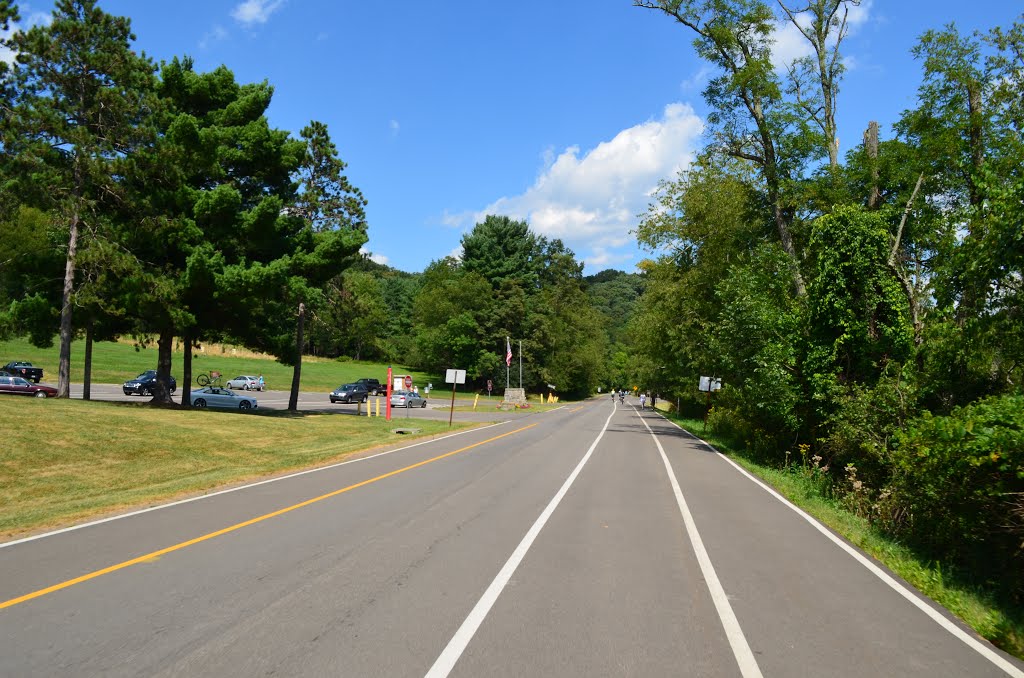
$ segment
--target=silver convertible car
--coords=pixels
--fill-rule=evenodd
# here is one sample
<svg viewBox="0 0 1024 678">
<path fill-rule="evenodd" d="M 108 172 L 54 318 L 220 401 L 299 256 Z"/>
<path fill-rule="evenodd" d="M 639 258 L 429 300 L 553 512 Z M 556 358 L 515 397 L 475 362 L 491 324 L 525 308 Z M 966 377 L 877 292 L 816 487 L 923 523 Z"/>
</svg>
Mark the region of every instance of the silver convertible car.
<svg viewBox="0 0 1024 678">
<path fill-rule="evenodd" d="M 245 411 L 258 408 L 256 397 L 237 393 L 221 387 L 208 386 L 197 391 L 192 391 L 190 399 L 192 406 L 197 408 L 212 407 L 234 409 Z"/>
</svg>

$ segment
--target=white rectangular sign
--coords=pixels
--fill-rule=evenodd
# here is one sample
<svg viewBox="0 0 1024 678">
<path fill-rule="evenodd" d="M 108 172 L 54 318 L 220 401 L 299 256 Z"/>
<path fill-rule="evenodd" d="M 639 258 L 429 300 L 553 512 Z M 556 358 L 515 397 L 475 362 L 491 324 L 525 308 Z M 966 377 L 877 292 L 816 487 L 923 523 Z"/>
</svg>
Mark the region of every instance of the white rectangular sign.
<svg viewBox="0 0 1024 678">
<path fill-rule="evenodd" d="M 701 375 L 699 383 L 699 390 L 703 392 L 717 391 L 721 389 L 721 378 L 713 378 Z"/>
<path fill-rule="evenodd" d="M 466 376 L 466 370 L 450 369 L 446 369 L 446 383 L 465 384 Z"/>
</svg>

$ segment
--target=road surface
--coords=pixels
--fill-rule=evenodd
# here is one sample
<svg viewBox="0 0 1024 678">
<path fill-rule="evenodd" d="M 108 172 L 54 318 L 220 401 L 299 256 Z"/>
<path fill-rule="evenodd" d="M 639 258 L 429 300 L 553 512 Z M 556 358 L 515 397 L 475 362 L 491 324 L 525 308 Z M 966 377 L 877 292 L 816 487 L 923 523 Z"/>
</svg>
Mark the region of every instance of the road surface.
<svg viewBox="0 0 1024 678">
<path fill-rule="evenodd" d="M 713 676 L 1024 676 L 1021 663 L 994 649 L 933 604 L 657 414 L 602 398 L 316 470 L 0 546 L 0 676 Z"/>
</svg>

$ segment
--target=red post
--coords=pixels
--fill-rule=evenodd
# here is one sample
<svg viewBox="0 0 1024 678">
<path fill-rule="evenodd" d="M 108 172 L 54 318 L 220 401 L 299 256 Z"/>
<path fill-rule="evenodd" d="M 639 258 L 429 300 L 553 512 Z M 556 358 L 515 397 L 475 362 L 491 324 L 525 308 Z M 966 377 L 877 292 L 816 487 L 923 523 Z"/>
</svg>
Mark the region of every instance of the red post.
<svg viewBox="0 0 1024 678">
<path fill-rule="evenodd" d="M 391 421 L 391 397 L 393 385 L 393 374 L 392 367 L 389 365 L 387 372 L 386 404 L 386 421 Z"/>
</svg>

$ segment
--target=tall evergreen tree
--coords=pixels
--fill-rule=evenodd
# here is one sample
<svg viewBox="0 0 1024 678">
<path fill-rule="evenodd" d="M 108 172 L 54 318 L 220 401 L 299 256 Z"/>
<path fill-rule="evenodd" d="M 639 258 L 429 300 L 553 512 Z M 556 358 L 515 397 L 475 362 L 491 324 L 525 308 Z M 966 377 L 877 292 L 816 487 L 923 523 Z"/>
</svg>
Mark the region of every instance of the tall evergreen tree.
<svg viewBox="0 0 1024 678">
<path fill-rule="evenodd" d="M 117 181 L 123 159 L 141 142 L 139 134 L 147 129 L 141 122 L 149 113 L 148 101 L 154 68 L 149 59 L 133 52 L 129 19 L 104 13 L 94 0 L 58 0 L 49 24 L 14 33 L 7 44 L 17 55 L 12 77 L 13 101 L 3 140 L 5 151 L 17 157 L 18 168 L 51 202 L 47 207 L 59 214 L 67 225 L 66 258 L 60 313 L 60 349 L 58 371 L 58 396 L 69 397 L 73 299 L 81 234 L 92 237 L 102 228 L 101 205 L 120 190 Z"/>
</svg>

